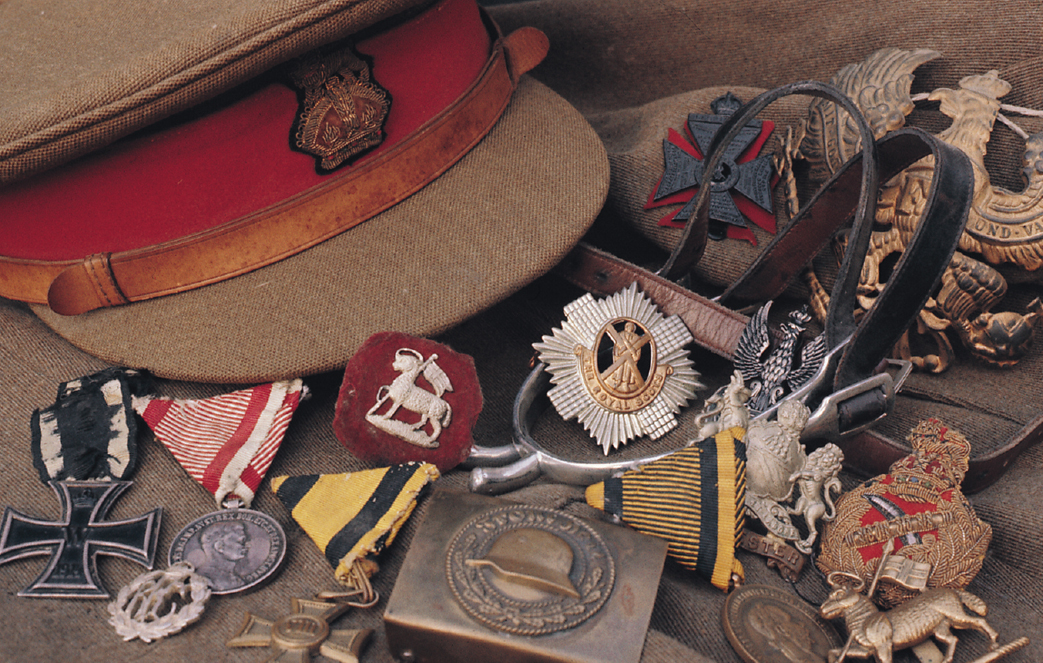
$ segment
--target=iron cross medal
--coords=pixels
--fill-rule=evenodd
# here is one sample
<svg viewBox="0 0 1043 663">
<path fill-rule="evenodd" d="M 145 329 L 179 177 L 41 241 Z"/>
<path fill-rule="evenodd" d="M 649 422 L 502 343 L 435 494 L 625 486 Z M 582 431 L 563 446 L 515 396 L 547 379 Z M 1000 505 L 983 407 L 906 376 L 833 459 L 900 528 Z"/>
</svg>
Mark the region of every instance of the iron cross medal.
<svg viewBox="0 0 1043 663">
<path fill-rule="evenodd" d="M 99 583 L 95 557 L 100 554 L 125 558 L 152 569 L 160 526 L 162 508 L 157 508 L 142 516 L 119 521 L 108 521 L 104 518 L 116 500 L 133 483 L 128 481 L 49 481 L 60 502 L 62 514 L 58 521 L 49 521 L 27 516 L 9 507 L 5 510 L 0 527 L 0 564 L 30 556 L 50 555 L 49 563 L 37 579 L 17 595 L 25 597 L 105 599 L 110 593 Z"/>
</svg>

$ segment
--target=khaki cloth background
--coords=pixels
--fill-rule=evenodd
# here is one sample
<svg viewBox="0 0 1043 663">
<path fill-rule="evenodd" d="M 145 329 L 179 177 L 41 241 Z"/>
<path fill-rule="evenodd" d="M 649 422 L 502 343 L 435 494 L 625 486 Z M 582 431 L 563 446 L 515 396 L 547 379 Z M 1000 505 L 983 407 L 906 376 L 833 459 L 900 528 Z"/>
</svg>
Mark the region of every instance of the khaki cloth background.
<svg viewBox="0 0 1043 663">
<path fill-rule="evenodd" d="M 612 195 L 598 231 L 618 238 L 620 221 L 630 221 L 625 191 L 641 189 L 625 175 L 628 150 L 659 139 L 666 126 L 652 120 L 658 112 L 674 127 L 712 95 L 688 92 L 711 86 L 766 88 L 803 78 L 828 79 L 838 67 L 885 45 L 941 49 L 945 57 L 920 69 L 914 90 L 954 85 L 961 76 L 998 67 L 1015 89 L 1004 102 L 1043 107 L 1043 11 L 1035 2 L 856 3 L 747 1 L 742 3 L 550 0 L 497 8 L 495 13 L 505 29 L 531 23 L 547 31 L 552 41 L 551 55 L 535 74 L 586 113 L 606 141 L 615 170 Z M 264 650 L 224 648 L 248 612 L 274 619 L 289 609 L 290 598 L 335 588 L 330 566 L 264 485 L 254 506 L 281 521 L 289 538 L 288 562 L 271 584 L 244 596 L 215 597 L 201 622 L 178 635 L 155 644 L 123 643 L 108 624 L 104 602 L 24 599 L 15 596 L 44 568 L 44 558 L 25 559 L 0 567 L 0 661 L 262 661 Z M 1005 642 L 1026 634 L 1032 645 L 1004 660 L 1027 663 L 1043 660 L 1043 491 L 1038 480 L 1043 451 L 1039 446 L 1022 455 L 998 484 L 972 497 L 979 516 L 992 525 L 995 537 L 980 574 L 969 588 L 990 604 L 990 620 Z M 57 499 L 39 480 L 29 458 L 29 416 L 33 409 L 53 402 L 58 383 L 105 367 L 60 339 L 22 305 L 0 301 L 0 358 L 5 384 L 0 401 L 0 430 L 5 464 L 0 503 L 39 517 L 57 518 Z M 475 357 L 486 403 L 474 435 L 481 444 L 496 445 L 509 441 L 511 402 L 527 371 L 533 343 L 561 321 L 561 307 L 580 293 L 549 275 L 439 339 Z M 737 661 L 719 626 L 724 595 L 671 562 L 662 579 L 644 654 L 645 661 Z M 116 505 L 112 518 L 134 516 L 161 504 L 165 510 L 159 550 L 164 557 L 174 534 L 187 522 L 213 509 L 213 500 L 185 474 L 166 451 L 145 436 L 135 485 Z M 299 409 L 269 475 L 348 471 L 364 467 L 334 439 L 331 424 L 340 375 L 335 372 L 307 378 L 315 396 Z M 987 388 L 969 378 L 976 392 L 990 392 L 997 412 L 978 429 L 964 431 L 974 444 L 1003 438 L 1021 415 L 1000 412 L 1004 399 L 1040 406 L 1039 349 L 1017 373 L 990 373 Z M 391 661 L 379 620 L 411 539 L 426 511 L 423 503 L 384 557 L 374 583 L 383 598 L 375 609 L 350 611 L 335 627 L 378 629 L 362 660 L 368 663 Z M 582 500 L 582 489 L 539 483 L 507 495 L 511 499 L 598 517 Z M 578 426 L 547 415 L 537 428 L 537 435 L 572 456 L 601 454 Z M 997 134 L 988 154 L 995 181 L 1017 189 L 1020 141 Z M 113 593 L 143 570 L 121 560 L 100 558 L 99 572 Z M 161 396 L 199 398 L 238 387 L 158 381 Z M 787 586 L 758 559 L 742 554 L 748 581 Z M 697 351 L 695 361 L 711 388 L 723 380 L 727 366 Z M 985 652 L 986 638 L 973 633 L 962 636 L 956 660 L 964 663 Z M 824 597 L 822 579 L 814 571 L 804 574 L 798 588 L 811 599 Z M 457 469 L 435 484 L 464 489 L 468 474 Z M 688 416 L 684 427 L 659 445 L 678 445 L 690 431 Z M 916 416 L 905 413 L 889 424 L 899 435 Z M 641 455 L 656 447 L 643 440 L 623 452 Z M 1022 121 L 1031 134 L 1043 127 L 1039 122 Z M 860 479 L 844 474 L 848 487 Z M 940 416 L 960 413 L 952 406 Z"/>
</svg>

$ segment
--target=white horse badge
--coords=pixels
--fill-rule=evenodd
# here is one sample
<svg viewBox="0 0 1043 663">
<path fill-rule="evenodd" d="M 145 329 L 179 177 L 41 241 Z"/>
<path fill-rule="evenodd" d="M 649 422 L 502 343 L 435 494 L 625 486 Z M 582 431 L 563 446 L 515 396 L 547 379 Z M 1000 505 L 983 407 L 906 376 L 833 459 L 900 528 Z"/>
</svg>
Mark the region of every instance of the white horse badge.
<svg viewBox="0 0 1043 663">
<path fill-rule="evenodd" d="M 396 353 L 392 367 L 401 374 L 389 384 L 381 386 L 377 393 L 377 401 L 365 415 L 365 419 L 374 426 L 411 444 L 430 449 L 438 448 L 439 444 L 437 440 L 443 428 L 449 426 L 452 414 L 451 406 L 442 397 L 443 393 L 454 391 L 449 379 L 441 367 L 434 361 L 438 359 L 438 354 L 433 354 L 425 360 L 422 354 L 409 348 L 401 348 Z M 419 421 L 411 423 L 393 418 L 400 408 L 420 415 Z M 421 373 L 434 390 L 432 392 L 417 385 L 416 380 Z M 389 399 L 393 404 L 382 414 L 377 413 Z"/>
</svg>

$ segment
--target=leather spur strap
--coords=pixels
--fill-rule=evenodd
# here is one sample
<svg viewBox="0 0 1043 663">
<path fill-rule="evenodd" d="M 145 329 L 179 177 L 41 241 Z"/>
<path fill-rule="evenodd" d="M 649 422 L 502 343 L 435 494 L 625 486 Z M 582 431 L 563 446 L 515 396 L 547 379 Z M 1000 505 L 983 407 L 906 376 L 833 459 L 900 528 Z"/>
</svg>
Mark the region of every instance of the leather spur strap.
<svg viewBox="0 0 1043 663">
<path fill-rule="evenodd" d="M 683 317 L 700 345 L 730 359 L 748 318 L 725 307 L 722 302 L 759 303 L 780 296 L 793 278 L 825 247 L 833 235 L 853 218 L 849 247 L 832 294 L 826 329 L 830 349 L 849 343 L 844 355 L 849 367 L 833 386 L 839 389 L 872 374 L 935 288 L 956 247 L 970 204 L 972 173 L 969 160 L 956 149 L 917 129 L 903 129 L 875 142 L 858 109 L 832 85 L 804 81 L 764 93 L 733 114 L 716 135 L 692 216 L 680 241 L 662 269 L 655 274 L 588 245 L 581 245 L 558 267 L 558 272 L 579 286 L 606 295 L 636 280 L 662 306 Z M 771 102 L 791 94 L 807 94 L 845 105 L 849 113 L 863 122 L 863 151 L 847 162 L 791 220 L 738 279 L 714 302 L 671 281 L 687 273 L 701 256 L 706 243 L 708 226 L 709 180 L 731 140 L 744 125 Z M 854 299 L 874 220 L 877 185 L 881 177 L 890 178 L 927 155 L 933 155 L 937 163 L 923 218 L 879 300 L 886 305 L 874 307 L 858 324 L 854 318 Z"/>
<path fill-rule="evenodd" d="M 523 28 L 497 40 L 481 73 L 464 94 L 425 125 L 378 157 L 351 170 L 331 177 L 329 181 L 275 206 L 227 224 L 170 242 L 119 253 L 92 255 L 81 261 L 46 261 L 0 258 L 0 296 L 32 303 L 47 303 L 57 314 L 75 315 L 96 309 L 178 293 L 238 276 L 297 254 L 366 221 L 419 191 L 461 159 L 494 127 L 507 106 L 521 75 L 542 61 L 549 45 L 543 33 L 533 28 Z"/>
<path fill-rule="evenodd" d="M 917 129 L 901 129 L 875 142 L 858 109 L 838 90 L 822 83 L 804 82 L 782 87 L 759 96 L 737 112 L 722 127 L 715 138 L 693 214 L 677 247 L 657 274 L 583 243 L 557 267 L 557 272 L 575 284 L 597 294 L 611 294 L 635 281 L 666 313 L 680 315 L 700 346 L 731 360 L 748 318 L 722 305 L 722 301 L 740 304 L 765 301 L 781 295 L 791 280 L 825 247 L 834 233 L 853 218 L 849 247 L 833 290 L 826 326 L 828 348 L 844 348 L 831 387 L 836 392 L 874 374 L 936 287 L 945 266 L 949 263 L 965 224 L 971 200 L 973 176 L 969 159 L 960 151 Z M 803 94 L 824 98 L 842 105 L 862 124 L 863 151 L 847 162 L 775 237 L 742 276 L 713 302 L 673 282 L 687 273 L 701 256 L 707 242 L 709 181 L 738 130 L 770 103 L 788 94 Z M 935 169 L 923 217 L 874 307 L 858 322 L 854 317 L 856 289 L 872 231 L 878 182 L 888 180 L 927 155 L 934 155 Z M 838 441 L 851 465 L 863 471 L 885 471 L 891 463 L 909 453 L 908 447 L 871 429 Z M 1002 451 L 971 460 L 963 490 L 976 491 L 995 481 L 1018 452 L 1043 438 L 1043 416 L 1027 424 Z"/>
</svg>

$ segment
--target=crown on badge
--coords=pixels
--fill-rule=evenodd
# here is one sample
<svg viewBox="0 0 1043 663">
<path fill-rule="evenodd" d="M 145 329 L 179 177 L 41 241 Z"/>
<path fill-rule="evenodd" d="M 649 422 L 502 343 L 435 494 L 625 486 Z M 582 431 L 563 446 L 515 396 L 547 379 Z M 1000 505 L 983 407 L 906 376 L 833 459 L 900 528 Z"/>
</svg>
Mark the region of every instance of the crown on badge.
<svg viewBox="0 0 1043 663">
<path fill-rule="evenodd" d="M 312 55 L 301 62 L 290 76 L 294 83 L 304 91 L 304 98 L 294 132 L 297 148 L 319 158 L 321 169 L 331 170 L 383 141 L 383 125 L 390 108 L 390 99 L 386 91 L 372 80 L 369 65 L 354 53 L 350 47 L 331 53 Z"/>
<path fill-rule="evenodd" d="M 959 82 L 959 86 L 966 90 L 979 93 L 991 99 L 998 99 L 1008 93 L 1012 88 L 1011 84 L 998 77 L 998 70 L 991 70 L 985 74 L 979 75 L 969 75 L 963 78 Z"/>
</svg>

